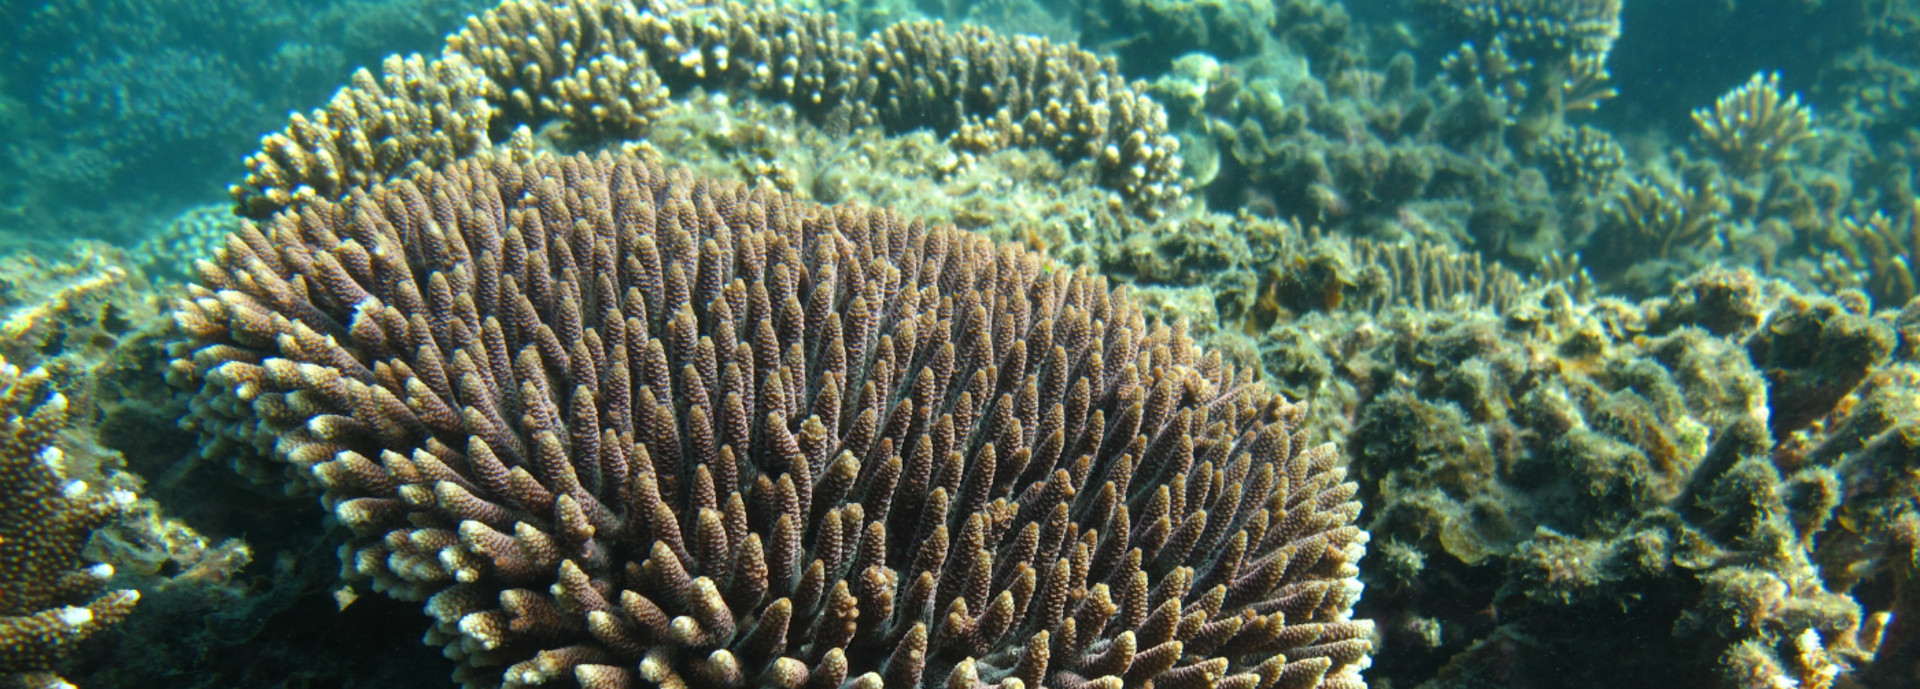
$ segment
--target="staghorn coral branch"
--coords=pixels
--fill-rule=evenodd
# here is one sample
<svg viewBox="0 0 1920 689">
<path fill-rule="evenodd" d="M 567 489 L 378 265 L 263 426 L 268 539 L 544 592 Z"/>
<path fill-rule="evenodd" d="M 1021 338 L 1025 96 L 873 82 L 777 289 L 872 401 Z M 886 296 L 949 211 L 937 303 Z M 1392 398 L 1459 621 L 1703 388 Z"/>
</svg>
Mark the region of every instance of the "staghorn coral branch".
<svg viewBox="0 0 1920 689">
<path fill-rule="evenodd" d="M 1796 156 L 1795 146 L 1817 137 L 1811 109 L 1801 104 L 1797 94 L 1783 95 L 1778 91 L 1778 73 L 1756 73 L 1744 84 L 1721 96 L 1712 108 L 1695 110 L 1691 115 L 1699 128 L 1699 136 L 1710 152 L 1744 175 L 1770 169 Z"/>
<path fill-rule="evenodd" d="M 55 434 L 68 427 L 68 401 L 54 386 L 44 368 L 24 372 L 0 359 L 0 686 L 71 687 L 51 671 L 81 641 L 119 623 L 132 611 L 140 596 L 136 590 L 105 590 L 114 568 L 105 564 L 88 564 L 81 551 L 94 531 L 129 508 L 136 497 L 123 489 L 103 492 L 80 481 L 67 481 L 61 473 L 65 455 L 53 443 Z"/>
</svg>

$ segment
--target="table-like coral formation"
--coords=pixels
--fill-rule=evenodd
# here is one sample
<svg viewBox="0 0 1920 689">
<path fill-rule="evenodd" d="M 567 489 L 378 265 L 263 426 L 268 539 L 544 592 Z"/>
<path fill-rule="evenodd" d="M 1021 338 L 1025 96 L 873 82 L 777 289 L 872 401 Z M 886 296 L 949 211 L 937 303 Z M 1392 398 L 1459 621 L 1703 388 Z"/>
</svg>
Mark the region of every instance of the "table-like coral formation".
<svg viewBox="0 0 1920 689">
<path fill-rule="evenodd" d="M 194 413 L 207 431 L 268 446 L 357 535 L 343 553 L 347 573 L 397 597 L 426 600 L 434 631 L 471 686 L 529 686 L 568 676 L 582 685 L 963 686 L 1360 686 L 1372 626 L 1348 617 L 1365 536 L 1335 448 L 1310 445 L 1298 425 L 1305 413 L 1191 344 L 1181 325 L 1149 324 L 1129 299 L 1083 273 L 1047 269 L 1036 255 L 879 211 L 811 206 L 767 190 L 697 180 L 617 156 L 517 159 L 479 158 L 336 203 L 318 202 L 232 236 L 176 316 L 197 343 L 173 368 L 178 383 L 201 388 Z"/>
</svg>

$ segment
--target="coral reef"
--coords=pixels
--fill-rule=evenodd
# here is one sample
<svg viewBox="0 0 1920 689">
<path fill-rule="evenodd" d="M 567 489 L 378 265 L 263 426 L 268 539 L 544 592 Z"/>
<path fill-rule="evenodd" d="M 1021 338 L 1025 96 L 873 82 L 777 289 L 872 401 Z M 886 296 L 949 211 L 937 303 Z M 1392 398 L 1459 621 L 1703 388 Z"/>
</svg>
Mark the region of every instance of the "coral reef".
<svg viewBox="0 0 1920 689">
<path fill-rule="evenodd" d="M 1080 43 L 1099 52 L 1114 54 L 1129 74 L 1152 74 L 1162 72 L 1178 57 L 1201 50 L 1214 58 L 1230 60 L 1255 55 L 1264 45 L 1266 35 L 1275 28 L 1277 4 L 1242 0 L 1104 0 L 1091 4 L 1083 11 L 1084 21 L 1079 33 Z"/>
<path fill-rule="evenodd" d="M 1606 60 L 1621 32 L 1621 0 L 1422 0 L 1418 3 L 1454 31 L 1450 37 L 1461 46 L 1442 63 L 1456 85 L 1476 84 L 1491 91 L 1511 109 L 1515 123 L 1532 137 L 1558 130 L 1566 113 L 1591 109 L 1616 94 L 1607 84 Z"/>
<path fill-rule="evenodd" d="M 1870 318 L 1869 304 L 1859 292 L 1845 292 L 1833 298 L 1785 295 L 1775 303 L 1759 330 L 1748 338 L 1746 346 L 1754 362 L 1767 377 L 1772 400 L 1769 424 L 1776 435 L 1792 432 L 1828 413 L 1873 371 L 1885 363 L 1896 345 L 1895 331 L 1886 324 Z"/>
<path fill-rule="evenodd" d="M 1896 218 L 1877 210 L 1863 220 L 1847 215 L 1834 229 L 1832 241 L 1842 252 L 1846 265 L 1839 270 L 1852 273 L 1841 281 L 1841 286 L 1852 286 L 1856 283 L 1883 306 L 1902 305 L 1920 294 L 1916 289 L 1916 266 L 1920 260 L 1920 200 L 1916 200 L 1910 208 Z"/>
<path fill-rule="evenodd" d="M 1497 265 L 1484 262 L 1478 254 L 1464 253 L 1431 244 L 1389 244 L 1364 239 L 1341 241 L 1308 233 L 1302 246 L 1270 265 L 1262 281 L 1258 299 L 1247 316 L 1249 332 L 1266 332 L 1279 318 L 1317 311 L 1342 310 L 1381 314 L 1395 308 L 1432 309 L 1470 308 L 1503 311 L 1539 284 Z"/>
<path fill-rule="evenodd" d="M 57 249 L 0 258 L 0 327 L 5 329 L 4 366 L 7 449 L 0 461 L 0 614 L 0 686 L 121 686 L 99 678 L 112 649 L 127 644 L 127 629 L 150 626 L 160 616 L 177 625 L 196 625 L 217 605 L 244 597 L 230 584 L 249 559 L 248 546 L 237 540 L 211 539 L 172 511 L 184 503 L 156 469 L 179 450 L 162 444 L 184 407 L 184 395 L 170 390 L 156 374 L 165 367 L 164 346 L 172 322 L 135 253 L 81 240 Z"/>
<path fill-rule="evenodd" d="M 60 380 L 65 391 L 70 372 L 80 373 L 110 359 L 114 349 L 133 338 L 140 329 L 160 320 L 164 305 L 125 251 L 95 242 L 79 242 L 40 255 L 18 254 L 0 259 L 0 355 L 19 366 L 50 368 Z"/>
<path fill-rule="evenodd" d="M 1559 189 L 1570 189 L 1584 191 L 1609 189 L 1616 173 L 1626 164 L 1626 153 L 1608 132 L 1584 125 L 1575 128 L 1563 128 L 1550 133 L 1534 155 L 1541 159 L 1540 166 L 1550 183 Z"/>
<path fill-rule="evenodd" d="M 1621 3 L 1617 0 L 1187 1 L 506 0 L 456 26 L 457 1 L 329 0 L 311 23 L 256 0 L 58 0 L 1 8 L 0 133 L 0 225 L 96 232 L 172 214 L 207 182 L 169 166 L 206 167 L 355 64 L 370 64 L 328 103 L 260 142 L 230 211 L 192 211 L 127 254 L 95 245 L 0 260 L 0 353 L 58 390 L 75 422 L 57 444 L 93 492 L 139 491 L 81 555 L 144 594 L 134 615 L 53 671 L 86 686 L 154 685 L 142 672 L 217 684 L 420 685 L 454 665 L 467 685 L 1200 686 L 1398 686 L 1899 686 L 1920 656 L 1920 491 L 1906 473 L 1920 439 L 1914 107 L 1920 13 L 1902 2 Z M 171 288 L 190 342 L 166 350 L 151 295 Z M 218 528 L 246 522 L 248 543 L 214 544 L 167 515 L 176 506 Z M 290 517 L 317 493 L 337 527 Z"/>
<path fill-rule="evenodd" d="M 387 58 L 378 80 L 365 68 L 354 73 L 352 86 L 339 90 L 327 107 L 305 116 L 296 113 L 285 131 L 263 137 L 260 151 L 247 158 L 248 177 L 231 189 L 240 213 L 260 218 L 308 197 L 336 199 L 349 189 L 367 187 L 385 180 L 414 175 L 491 145 L 486 134 L 492 110 L 484 96 L 497 87 L 459 57 L 428 62 L 417 56 Z"/>
<path fill-rule="evenodd" d="M 446 57 L 409 71 L 433 73 L 447 82 L 430 91 L 390 84 L 383 92 L 368 76 L 336 97 L 339 125 L 296 119 L 287 133 L 269 136 L 250 163 L 256 174 L 233 191 L 245 212 L 258 218 L 287 206 L 299 184 L 314 187 L 323 198 L 336 199 L 348 188 L 393 177 L 404 163 L 433 164 L 486 143 L 479 134 L 550 122 L 564 122 L 576 147 L 600 136 L 630 137 L 645 127 L 671 91 L 735 89 L 792 105 L 833 133 L 872 124 L 897 132 L 926 127 L 948 136 L 954 149 L 975 155 L 1010 147 L 1033 147 L 1052 152 L 1064 162 L 1089 161 L 1097 183 L 1117 192 L 1133 211 L 1152 217 L 1183 200 L 1177 142 L 1167 132 L 1162 107 L 1127 84 L 1114 63 L 1073 47 L 1031 37 L 1008 38 L 971 25 L 952 31 L 937 22 L 903 22 L 862 39 L 837 29 L 833 16 L 768 5 L 639 3 L 622 0 L 586 0 L 572 4 L 511 0 L 476 18 L 447 41 Z M 351 127 L 407 133 L 396 148 L 413 149 L 412 138 L 423 138 L 424 150 L 373 151 L 354 141 Z M 487 96 L 497 117 L 490 120 L 464 108 L 470 93 Z M 474 76 L 461 71 L 462 60 L 479 69 Z M 357 155 L 326 155 L 325 147 Z M 433 120 L 409 112 L 436 113 Z"/>
<path fill-rule="evenodd" d="M 1916 584 L 1914 562 L 1916 527 L 1920 525 L 1920 493 L 1905 470 L 1920 444 L 1920 374 L 1910 359 L 1880 372 L 1863 385 L 1850 412 L 1834 421 L 1832 431 L 1803 458 L 1809 465 L 1832 473 L 1834 483 L 1825 502 L 1840 502 L 1829 511 L 1832 526 L 1820 532 L 1814 555 L 1831 590 L 1854 593 L 1860 599 L 1890 601 L 1887 610 L 1875 614 L 1869 621 L 1881 625 L 1881 643 L 1866 677 L 1893 687 L 1909 680 L 1916 652 L 1920 653 L 1913 624 Z"/>
<path fill-rule="evenodd" d="M 92 564 L 81 553 L 90 535 L 134 502 L 136 496 L 124 490 L 106 490 L 64 477 L 64 452 L 54 445 L 54 436 L 68 424 L 68 399 L 54 390 L 51 379 L 39 369 L 25 373 L 0 360 L 0 421 L 5 437 L 0 443 L 0 679 L 12 685 L 53 688 L 68 685 L 51 671 L 82 640 L 122 621 L 141 597 L 134 590 L 106 590 L 114 571 L 110 565 Z"/>
<path fill-rule="evenodd" d="M 646 159 L 687 168 L 705 177 L 768 184 L 797 198 L 828 204 L 856 200 L 934 222 L 951 223 L 1001 242 L 1020 243 L 1068 265 L 1094 267 L 1107 263 L 1117 246 L 1133 237 L 1155 235 L 1146 221 L 1111 202 L 1111 193 L 1042 152 L 1015 148 L 977 155 L 955 151 L 928 129 L 890 136 L 876 128 L 860 128 L 838 135 L 812 125 L 789 106 L 752 99 L 732 99 L 720 94 L 700 94 L 671 102 L 659 112 L 644 142 L 621 147 Z"/>
<path fill-rule="evenodd" d="M 1751 682 L 1819 678 L 1849 687 L 1884 671 L 1881 638 L 1900 648 L 1886 622 L 1900 560 L 1894 523 L 1920 505 L 1885 469 L 1903 442 L 1890 429 L 1913 420 L 1911 364 L 1889 364 L 1904 344 L 1886 317 L 1868 319 L 1863 295 L 1809 296 L 1745 270 L 1696 273 L 1665 297 L 1636 302 L 1571 298 L 1560 284 L 1531 285 L 1499 311 L 1483 307 L 1352 309 L 1351 305 L 1289 314 L 1263 333 L 1262 358 L 1285 389 L 1307 395 L 1321 429 L 1349 448 L 1379 562 L 1362 573 L 1370 591 L 1359 610 L 1381 621 L 1384 642 L 1371 675 L 1392 678 L 1428 678 L 1439 686 L 1473 686 L 1494 672 L 1521 686 L 1632 684 L 1659 678 L 1706 686 L 1773 686 Z"/>
<path fill-rule="evenodd" d="M 1778 73 L 1756 74 L 1748 82 L 1723 95 L 1711 109 L 1695 110 L 1692 116 L 1708 149 L 1740 173 L 1752 173 L 1790 160 L 1795 156 L 1794 146 L 1815 137 L 1811 110 L 1800 104 L 1797 94 L 1784 96 L 1778 91 Z"/>
<path fill-rule="evenodd" d="M 1534 55 L 1557 53 L 1605 58 L 1620 35 L 1620 15 L 1623 3 L 1618 0 L 1422 0 L 1428 4 L 1443 8 L 1451 19 L 1473 33 L 1489 37 L 1498 36 L 1511 43 L 1530 59 Z"/>
<path fill-rule="evenodd" d="M 225 236 L 239 227 L 241 218 L 235 214 L 231 203 L 209 203 L 188 208 L 167 221 L 165 225 L 151 232 L 137 245 L 128 252 L 134 263 L 133 269 L 155 282 L 183 283 L 193 278 L 192 263 L 182 261 L 180 257 L 202 257 L 211 255 L 214 249 L 224 243 Z"/>
<path fill-rule="evenodd" d="M 1129 299 L 1082 273 L 1050 269 L 1035 255 L 877 211 L 810 206 L 768 190 L 697 181 L 619 157 L 531 158 L 488 156 L 332 203 L 319 201 L 233 236 L 175 315 L 195 341 L 172 368 L 177 383 L 200 388 L 194 411 L 202 430 L 273 453 L 357 535 L 343 551 L 347 573 L 399 598 L 422 599 L 437 623 L 428 638 L 461 660 L 469 684 L 522 686 L 570 676 L 584 686 L 758 682 L 781 686 L 1118 683 L 1359 687 L 1372 626 L 1348 618 L 1365 537 L 1335 449 L 1307 444 L 1294 407 L 1191 345 L 1181 326 L 1148 325 Z"/>
<path fill-rule="evenodd" d="M 1255 55 L 1229 60 L 1198 54 L 1177 58 L 1150 89 L 1169 109 L 1198 190 L 1212 208 L 1296 220 L 1334 233 L 1394 242 L 1421 241 L 1470 250 L 1524 274 L 1557 275 L 1561 262 L 1577 255 L 1603 288 L 1640 298 L 1662 294 L 1684 275 L 1715 263 L 1755 266 L 1803 286 L 1831 290 L 1868 286 L 1846 265 L 1875 251 L 1841 224 L 1842 218 L 1903 217 L 1912 198 L 1913 147 L 1897 124 L 1881 121 L 1862 132 L 1812 128 L 1811 110 L 1786 88 L 1786 76 L 1761 76 L 1687 124 L 1684 109 L 1670 128 L 1696 130 L 1685 146 L 1669 146 L 1661 124 L 1636 121 L 1672 105 L 1637 101 L 1627 114 L 1595 108 L 1614 95 L 1608 69 L 1625 8 L 1618 2 L 1489 2 L 1436 0 L 1408 3 L 1431 23 L 1411 26 L 1402 15 L 1367 15 L 1364 28 L 1318 31 L 1320 16 L 1289 4 L 1272 35 L 1279 41 Z M 1883 259 L 1872 280 L 1896 282 L 1903 273 Z M 1303 32 L 1332 39 L 1332 46 L 1295 38 Z"/>
<path fill-rule="evenodd" d="M 1503 95 L 1506 85 L 1468 73 L 1454 79 L 1418 80 L 1415 58 L 1400 53 L 1380 71 L 1357 66 L 1332 74 L 1301 75 L 1291 63 L 1273 61 L 1200 71 L 1157 82 L 1154 93 L 1169 102 L 1190 104 L 1194 129 L 1205 135 L 1187 147 L 1187 158 L 1207 162 L 1214 173 L 1202 189 L 1208 204 L 1321 226 L 1331 232 L 1388 241 L 1419 241 L 1475 249 L 1486 257 L 1530 269 L 1543 265 L 1555 251 L 1567 252 L 1598 223 L 1599 205 L 1585 200 L 1598 189 L 1566 182 L 1584 177 L 1605 185 L 1619 162 L 1609 162 L 1607 144 L 1590 133 L 1582 143 L 1578 129 L 1561 135 L 1559 125 L 1541 125 L 1541 132 L 1522 135 L 1521 111 Z"/>
<path fill-rule="evenodd" d="M 1670 259 L 1681 249 L 1692 250 L 1719 239 L 1720 224 L 1730 205 L 1717 188 L 1701 188 L 1660 176 L 1629 180 L 1606 206 L 1607 223 L 1602 225 L 1588 255 L 1594 262 L 1629 266 L 1650 259 Z"/>
</svg>

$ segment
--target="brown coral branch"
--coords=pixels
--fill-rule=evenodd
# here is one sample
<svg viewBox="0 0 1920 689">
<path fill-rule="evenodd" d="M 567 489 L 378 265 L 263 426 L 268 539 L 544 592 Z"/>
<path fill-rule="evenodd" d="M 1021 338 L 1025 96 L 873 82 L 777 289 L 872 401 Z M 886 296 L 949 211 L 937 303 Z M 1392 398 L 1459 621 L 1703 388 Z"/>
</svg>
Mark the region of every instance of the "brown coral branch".
<svg viewBox="0 0 1920 689">
<path fill-rule="evenodd" d="M 388 57 L 378 77 L 363 68 L 353 75 L 351 87 L 342 88 L 327 106 L 308 115 L 295 114 L 286 130 L 262 138 L 260 151 L 247 158 L 248 177 L 231 189 L 240 213 L 262 217 L 306 197 L 339 198 L 350 188 L 364 187 L 387 179 L 410 176 L 489 146 L 487 129 L 492 113 L 486 97 L 495 86 L 461 59 L 426 60 L 414 55 Z"/>
<path fill-rule="evenodd" d="M 815 207 L 765 189 L 709 182 L 607 154 L 596 158 L 474 159 L 244 230 L 206 268 L 208 282 L 177 308 L 198 346 L 175 370 L 201 387 L 195 409 L 203 427 L 240 441 L 276 436 L 274 448 L 354 532 L 346 569 L 394 596 L 426 600 L 436 640 L 463 661 L 470 685 L 525 686 L 570 677 L 582 685 L 965 686 L 1198 685 L 1359 687 L 1371 626 L 1349 618 L 1365 533 L 1352 525 L 1360 507 L 1332 446 L 1309 446 L 1299 424 L 1305 413 L 1193 345 L 1183 326 L 1148 323 L 1131 299 L 1089 275 L 1048 268 L 1036 255 L 877 210 Z"/>
<path fill-rule="evenodd" d="M 744 92 L 788 104 L 836 134 L 854 126 L 879 125 L 894 133 L 926 127 L 951 137 L 954 147 L 974 153 L 1021 146 L 1048 150 L 1066 162 L 1091 161 L 1097 183 L 1115 191 L 1137 212 L 1153 216 L 1181 199 L 1180 158 L 1163 109 L 1120 75 L 1117 64 L 1071 46 L 1031 37 L 1006 37 L 975 26 L 951 30 L 937 22 L 902 23 L 863 39 L 838 29 L 831 15 L 758 4 L 615 0 L 507 0 L 448 37 L 444 57 L 431 61 L 390 59 L 381 81 L 362 71 L 327 109 L 296 118 L 286 131 L 263 138 L 262 151 L 249 158 L 249 179 L 232 189 L 242 212 L 260 219 L 306 195 L 338 201 L 350 189 L 416 173 L 485 146 L 487 131 L 560 121 L 580 143 L 639 137 L 673 93 L 699 88 Z"/>
<path fill-rule="evenodd" d="M 25 373 L 0 360 L 0 506 L 0 684 L 17 683 L 28 686 L 68 686 L 50 671 L 78 642 L 118 623 L 130 613 L 140 595 L 132 590 L 105 591 L 106 581 L 114 574 L 111 565 L 89 564 L 80 553 L 94 531 L 130 505 L 135 497 L 123 491 L 108 492 L 62 477 L 63 452 L 53 445 L 53 436 L 68 425 L 68 404 L 41 368 Z"/>
<path fill-rule="evenodd" d="M 1811 110 L 1800 103 L 1797 94 L 1783 95 L 1778 91 L 1778 73 L 1755 73 L 1748 82 L 1719 97 L 1711 110 L 1703 108 L 1693 112 L 1692 117 L 1700 129 L 1700 137 L 1712 153 L 1741 173 L 1759 172 L 1791 159 L 1796 155 L 1795 146 L 1816 137 Z"/>
</svg>

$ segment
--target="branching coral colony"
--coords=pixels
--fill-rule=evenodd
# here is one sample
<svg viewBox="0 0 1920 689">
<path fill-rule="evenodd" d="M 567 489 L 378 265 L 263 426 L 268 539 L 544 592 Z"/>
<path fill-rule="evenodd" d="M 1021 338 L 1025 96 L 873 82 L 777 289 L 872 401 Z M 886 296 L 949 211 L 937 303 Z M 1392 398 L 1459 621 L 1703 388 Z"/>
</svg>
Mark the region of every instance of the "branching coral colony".
<svg viewBox="0 0 1920 689">
<path fill-rule="evenodd" d="M 1800 104 L 1798 95 L 1782 95 L 1778 89 L 1778 74 L 1754 74 L 1748 82 L 1722 96 L 1710 110 L 1704 108 L 1693 112 L 1692 117 L 1699 127 L 1702 141 L 1710 151 L 1739 173 L 1753 173 L 1789 160 L 1794 156 L 1794 146 L 1815 137 L 1811 110 Z"/>
<path fill-rule="evenodd" d="M 428 638 L 463 663 L 458 677 L 470 686 L 523 686 L 570 680 L 584 686 L 1361 687 L 1372 624 L 1348 618 L 1366 536 L 1337 450 L 1306 443 L 1300 408 L 1190 343 L 1183 327 L 1148 323 L 1128 296 L 1083 273 L 1046 269 L 1039 256 L 880 211 L 811 206 L 774 192 L 670 174 L 623 156 L 555 158 L 487 155 L 332 202 L 319 200 L 232 235 L 176 315 L 194 342 L 173 365 L 175 382 L 200 389 L 194 414 L 203 431 L 270 450 L 356 534 L 344 551 L 347 573 L 397 597 L 422 600 L 437 622 Z"/>
<path fill-rule="evenodd" d="M 24 373 L 0 360 L 0 686 L 71 687 L 51 670 L 82 640 L 118 623 L 131 612 L 140 595 L 132 590 L 104 590 L 114 569 L 104 564 L 89 564 L 80 554 L 91 533 L 133 502 L 134 496 L 121 490 L 105 493 L 82 482 L 65 480 L 61 472 L 63 453 L 53 445 L 53 435 L 67 426 L 67 399 L 55 391 L 47 375 L 38 369 Z"/>
<path fill-rule="evenodd" d="M 1091 161 L 1095 178 L 1137 213 L 1153 217 L 1182 199 L 1179 149 L 1160 106 L 1125 81 L 1113 60 L 1041 39 L 1004 37 L 974 26 L 951 31 L 936 21 L 903 23 L 863 39 L 838 29 L 831 15 L 763 5 L 587 0 L 571 3 L 513 0 L 470 20 L 435 61 L 391 59 L 378 79 L 364 70 L 329 106 L 264 139 L 261 153 L 249 159 L 250 176 L 232 190 L 242 212 L 261 219 L 304 196 L 337 199 L 348 188 L 417 173 L 485 145 L 487 131 L 509 131 L 517 124 L 565 123 L 569 134 L 590 144 L 599 135 L 631 136 L 641 131 L 668 95 L 696 87 L 735 91 L 787 103 L 830 130 L 877 124 L 894 132 L 927 126 L 949 137 L 954 149 L 976 152 L 1017 146 L 1047 150 L 1065 161 Z"/>
<path fill-rule="evenodd" d="M 508 1 L 453 36 L 440 60 L 390 59 L 379 79 L 364 71 L 328 107 L 265 140 L 235 198 L 257 218 L 224 242 L 175 316 L 194 341 L 179 348 L 171 379 L 197 392 L 192 422 L 215 443 L 277 458 L 294 487 L 313 489 L 355 536 L 342 553 L 347 576 L 425 605 L 436 623 L 427 641 L 445 647 L 468 686 L 579 686 L 1360 687 L 1372 626 L 1350 618 L 1366 536 L 1337 450 L 1307 445 L 1303 411 L 1192 344 L 1183 326 L 1149 323 L 1132 300 L 1097 278 L 1048 266 L 1040 256 L 879 211 L 818 207 L 771 191 L 697 179 L 619 155 L 561 158 L 533 154 L 524 134 L 505 152 L 488 152 L 487 132 L 557 122 L 575 145 L 642 132 L 667 96 L 695 86 L 784 101 L 823 127 L 935 128 L 961 154 L 1028 146 L 1089 163 L 1095 179 L 1145 216 L 1179 201 L 1179 159 L 1160 107 L 1121 80 L 1112 61 L 1044 41 L 910 22 L 857 41 L 824 16 L 760 5 Z"/>
</svg>

